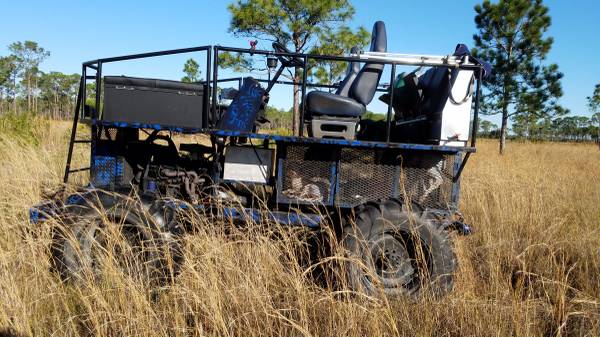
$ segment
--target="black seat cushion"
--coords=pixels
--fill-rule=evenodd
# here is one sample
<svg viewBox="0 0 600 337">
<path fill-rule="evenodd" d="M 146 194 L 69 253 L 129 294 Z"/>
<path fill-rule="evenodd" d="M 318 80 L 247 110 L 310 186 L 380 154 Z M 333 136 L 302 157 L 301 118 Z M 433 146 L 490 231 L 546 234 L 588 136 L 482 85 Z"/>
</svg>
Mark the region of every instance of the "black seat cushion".
<svg viewBox="0 0 600 337">
<path fill-rule="evenodd" d="M 307 105 L 306 110 L 309 115 L 308 118 L 315 116 L 355 117 L 359 117 L 367 111 L 365 106 L 350 98 L 322 91 L 313 91 L 307 94 L 306 99 Z"/>
</svg>

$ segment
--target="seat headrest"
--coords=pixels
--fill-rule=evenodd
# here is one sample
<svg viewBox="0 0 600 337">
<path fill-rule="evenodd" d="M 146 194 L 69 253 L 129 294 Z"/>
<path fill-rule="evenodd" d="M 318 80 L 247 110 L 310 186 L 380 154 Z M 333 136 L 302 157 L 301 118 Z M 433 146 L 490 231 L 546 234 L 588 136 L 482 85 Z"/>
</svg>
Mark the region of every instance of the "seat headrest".
<svg viewBox="0 0 600 337">
<path fill-rule="evenodd" d="M 375 52 L 387 52 L 387 40 L 385 24 L 383 21 L 378 21 L 373 25 L 373 30 L 371 36 L 371 42 L 370 51 Z"/>
</svg>

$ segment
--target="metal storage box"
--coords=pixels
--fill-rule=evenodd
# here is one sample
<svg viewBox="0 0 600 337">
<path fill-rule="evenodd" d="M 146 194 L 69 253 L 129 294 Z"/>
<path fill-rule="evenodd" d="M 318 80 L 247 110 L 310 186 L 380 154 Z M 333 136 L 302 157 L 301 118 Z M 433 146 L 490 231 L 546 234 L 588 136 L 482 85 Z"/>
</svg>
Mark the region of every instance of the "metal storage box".
<svg viewBox="0 0 600 337">
<path fill-rule="evenodd" d="M 174 81 L 116 76 L 105 76 L 104 81 L 104 102 L 102 119 L 111 122 L 127 122 L 139 124 L 158 124 L 168 126 L 188 128 L 207 128 L 208 113 L 204 111 L 205 101 L 208 97 L 205 84 L 196 84 Z"/>
</svg>

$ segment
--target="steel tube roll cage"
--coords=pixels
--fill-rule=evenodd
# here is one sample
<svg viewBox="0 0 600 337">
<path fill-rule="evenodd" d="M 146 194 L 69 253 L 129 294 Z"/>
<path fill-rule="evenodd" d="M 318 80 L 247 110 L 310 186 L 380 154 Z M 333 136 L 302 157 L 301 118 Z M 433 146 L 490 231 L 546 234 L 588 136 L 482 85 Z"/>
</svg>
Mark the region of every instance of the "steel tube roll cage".
<svg viewBox="0 0 600 337">
<path fill-rule="evenodd" d="M 339 56 L 291 53 L 208 45 L 203 46 L 135 54 L 93 60 L 82 63 L 82 74 L 75 109 L 64 180 L 68 180 L 68 174 L 90 168 L 71 170 L 70 165 L 73 149 L 73 144 L 84 142 L 76 139 L 76 127 L 79 120 L 90 116 L 93 128 L 97 127 L 95 123 L 100 118 L 100 113 L 102 90 L 102 70 L 104 64 L 116 62 L 198 52 L 206 52 L 206 80 L 197 83 L 207 85 L 210 99 L 205 100 L 204 111 L 210 112 L 212 116 L 208 129 L 197 131 L 219 132 L 215 129 L 217 113 L 217 85 L 222 82 L 235 81 L 241 82 L 241 78 L 231 78 L 219 79 L 219 52 L 233 52 L 242 54 L 272 56 L 286 56 L 302 59 L 302 69 L 307 69 L 309 60 L 388 64 L 392 66 L 390 77 L 390 101 L 393 101 L 394 89 L 393 85 L 395 78 L 397 65 L 443 67 L 475 71 L 476 80 L 476 88 L 475 92 L 470 147 L 457 148 L 456 151 L 465 151 L 466 155 L 456 176 L 459 177 L 471 153 L 475 151 L 479 121 L 479 114 L 481 94 L 481 83 L 483 75 L 483 66 L 464 62 L 459 58 L 452 56 L 416 55 L 370 52 L 363 52 L 346 56 Z M 95 108 L 89 116 L 85 116 L 86 86 L 88 81 L 95 81 Z M 301 101 L 305 100 L 307 87 L 325 88 L 332 89 L 338 87 L 334 85 L 327 85 L 307 82 L 307 72 L 304 70 L 301 82 L 297 83 L 301 89 Z M 392 105 L 388 104 L 386 120 L 386 144 L 393 145 L 390 141 L 390 134 L 392 119 Z M 300 139 L 304 138 L 304 124 L 305 106 L 303 103 L 300 118 Z M 292 81 L 277 81 L 271 84 L 294 85 Z M 87 75 L 90 70 L 95 72 L 94 76 Z M 93 145 L 94 139 L 84 141 Z M 380 87 L 377 91 L 388 91 Z M 258 79 L 264 83 L 270 81 Z"/>
</svg>

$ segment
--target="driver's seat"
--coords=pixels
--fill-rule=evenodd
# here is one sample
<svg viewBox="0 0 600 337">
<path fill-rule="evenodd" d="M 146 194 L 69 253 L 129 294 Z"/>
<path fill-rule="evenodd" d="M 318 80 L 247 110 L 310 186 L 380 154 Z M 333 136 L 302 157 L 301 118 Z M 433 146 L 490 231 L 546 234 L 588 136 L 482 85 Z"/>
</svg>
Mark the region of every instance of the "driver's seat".
<svg viewBox="0 0 600 337">
<path fill-rule="evenodd" d="M 306 113 L 305 120 L 310 121 L 310 129 L 312 137 L 323 138 L 354 139 L 357 124 L 361 117 L 366 111 L 366 106 L 372 101 L 385 64 L 366 63 L 354 78 L 346 95 L 339 93 L 332 93 L 320 91 L 312 91 L 306 95 Z M 387 41 L 385 25 L 382 21 L 377 21 L 374 25 L 371 40 L 370 52 L 387 52 Z"/>
</svg>

